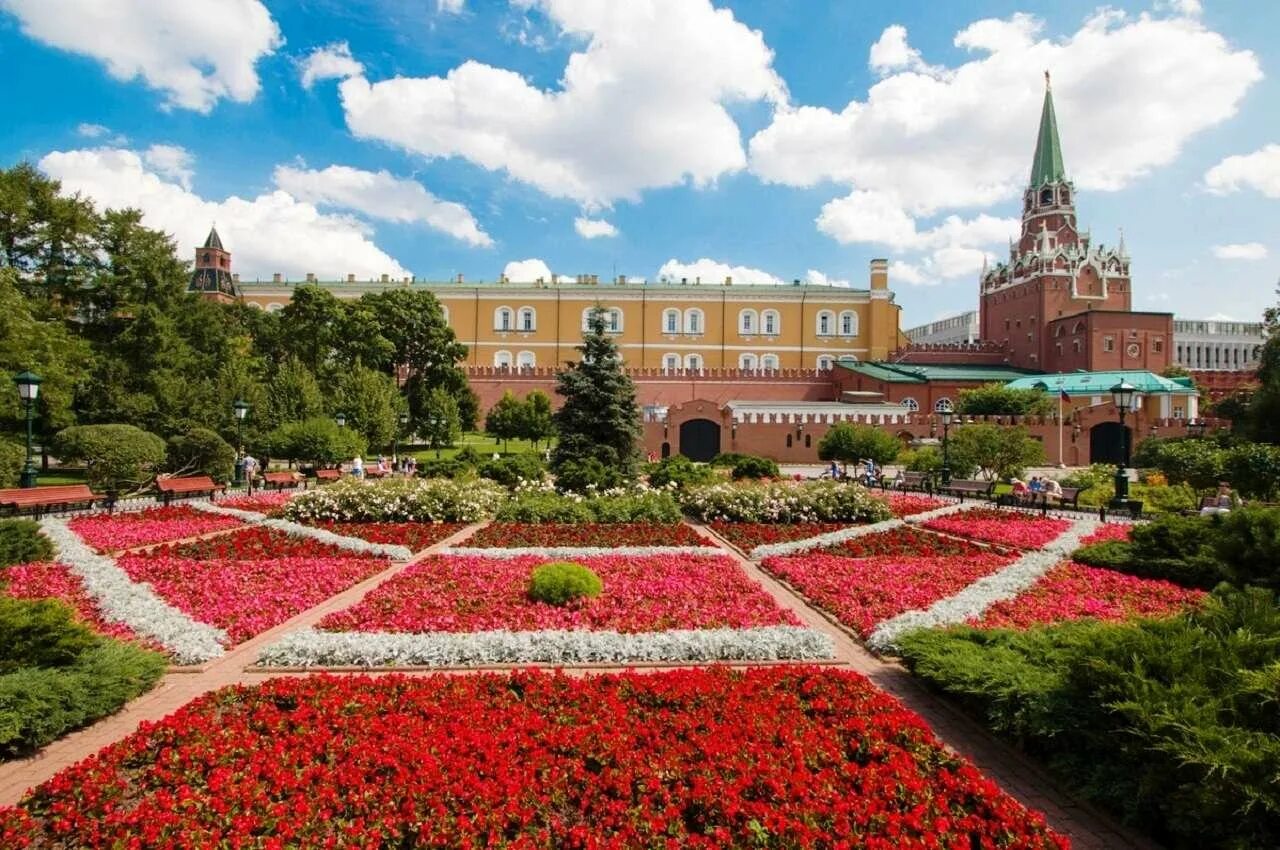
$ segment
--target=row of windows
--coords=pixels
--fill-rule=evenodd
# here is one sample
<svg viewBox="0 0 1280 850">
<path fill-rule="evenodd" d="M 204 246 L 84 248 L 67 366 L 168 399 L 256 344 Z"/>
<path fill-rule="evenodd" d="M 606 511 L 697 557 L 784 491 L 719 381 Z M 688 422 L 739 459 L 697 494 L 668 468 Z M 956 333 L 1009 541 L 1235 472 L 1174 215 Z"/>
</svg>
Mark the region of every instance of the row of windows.
<svg viewBox="0 0 1280 850">
<path fill-rule="evenodd" d="M 682 310 L 671 308 L 663 311 L 662 326 L 665 334 L 700 334 L 705 332 L 705 314 L 699 307 Z M 858 315 L 853 311 L 834 312 L 823 310 L 816 315 L 816 333 L 820 336 L 834 336 L 857 337 L 859 330 Z M 753 309 L 740 310 L 738 321 L 739 332 L 744 335 L 778 335 L 781 331 L 781 317 L 777 310 L 757 311 Z M 502 332 L 531 332 L 536 330 L 536 310 L 532 307 L 513 308 L 501 305 L 494 312 L 494 330 Z M 608 308 L 605 313 L 609 332 L 621 332 L 623 328 L 623 312 L 617 308 Z M 594 308 L 586 308 L 582 314 L 582 328 L 587 331 Z"/>
<path fill-rule="evenodd" d="M 518 368 L 532 368 L 536 366 L 536 357 L 534 353 L 529 351 L 521 351 L 513 358 L 511 351 L 501 350 L 494 353 L 494 366 L 501 368 L 511 368 L 514 366 Z"/>
</svg>

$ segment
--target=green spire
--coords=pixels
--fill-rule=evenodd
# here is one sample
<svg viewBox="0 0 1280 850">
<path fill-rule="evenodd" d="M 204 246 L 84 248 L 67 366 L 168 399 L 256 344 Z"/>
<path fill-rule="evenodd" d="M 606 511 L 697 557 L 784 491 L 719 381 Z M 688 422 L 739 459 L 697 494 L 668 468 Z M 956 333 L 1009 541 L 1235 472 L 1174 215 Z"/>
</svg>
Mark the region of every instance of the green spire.
<svg viewBox="0 0 1280 850">
<path fill-rule="evenodd" d="M 1051 91 L 1048 70 L 1045 74 L 1046 87 L 1039 130 L 1033 162 L 1030 181 L 1031 187 L 1038 187 L 1051 183 L 1064 182 L 1066 178 Z"/>
</svg>

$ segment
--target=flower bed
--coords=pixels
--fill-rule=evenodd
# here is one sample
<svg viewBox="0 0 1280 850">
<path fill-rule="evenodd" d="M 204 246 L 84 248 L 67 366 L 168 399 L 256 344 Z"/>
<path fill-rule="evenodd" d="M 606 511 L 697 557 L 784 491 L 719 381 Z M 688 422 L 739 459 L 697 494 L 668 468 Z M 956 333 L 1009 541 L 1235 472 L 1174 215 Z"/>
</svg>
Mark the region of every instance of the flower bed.
<svg viewBox="0 0 1280 850">
<path fill-rule="evenodd" d="M 767 558 L 762 565 L 764 569 L 790 583 L 808 598 L 866 639 L 877 624 L 910 610 L 926 608 L 935 602 L 956 593 L 978 579 L 996 572 L 1013 561 L 1011 556 L 989 551 L 967 557 L 935 556 L 852 558 L 823 554 Z"/>
<path fill-rule="evenodd" d="M 93 514 L 72 518 L 68 523 L 69 527 L 94 548 L 103 552 L 120 550 L 186 538 L 243 525 L 240 520 L 230 517 L 213 515 L 196 510 L 188 506 L 174 506 L 147 509 L 143 511 Z"/>
<path fill-rule="evenodd" d="M 879 533 L 852 538 L 830 546 L 822 550 L 829 554 L 856 558 L 879 557 L 918 557 L 973 556 L 992 551 L 991 547 L 986 547 L 974 542 L 939 535 L 908 526 L 900 526 Z M 1010 554 L 1001 550 L 995 550 L 1001 554 Z"/>
<path fill-rule="evenodd" d="M 533 568 L 548 559 L 531 556 L 499 559 L 468 556 L 438 556 L 425 559 L 374 589 L 357 605 L 324 618 L 319 628 L 332 631 L 432 632 L 525 631 L 564 629 L 615 630 L 621 632 L 647 632 L 677 629 L 743 628 L 778 625 L 801 625 L 797 617 L 782 608 L 726 555 L 643 557 L 595 557 L 581 561 L 603 580 L 604 590 L 600 597 L 563 607 L 534 602 L 525 594 Z"/>
<path fill-rule="evenodd" d="M 75 610 L 80 618 L 97 632 L 106 636 L 143 643 L 151 647 L 151 642 L 142 640 L 126 625 L 106 619 L 99 606 L 85 592 L 82 582 L 63 564 L 46 562 L 11 566 L 0 573 L 0 579 L 4 584 L 3 590 L 6 595 L 18 599 L 28 599 L 57 598 Z"/>
<path fill-rule="evenodd" d="M 222 507 L 251 511 L 274 517 L 283 517 L 285 506 L 299 491 L 281 490 L 274 491 L 261 491 L 250 496 L 240 495 L 217 500 L 217 504 Z"/>
<path fill-rule="evenodd" d="M 1093 533 L 1081 539 L 1080 545 L 1085 546 L 1104 542 L 1119 541 L 1126 542 L 1130 540 L 1133 526 L 1128 524 L 1114 523 L 1103 523 Z"/>
<path fill-rule="evenodd" d="M 263 527 L 249 527 L 244 529 L 215 537 L 158 547 L 151 551 L 151 555 L 200 560 L 270 560 L 282 558 L 335 558 L 374 557 L 368 554 L 358 554 L 334 545 L 303 537 L 296 537 L 274 529 Z"/>
<path fill-rule="evenodd" d="M 924 495 L 905 493 L 893 493 L 884 499 L 895 517 L 902 517 L 911 516 L 940 508 L 949 503 L 949 502 Z"/>
<path fill-rule="evenodd" d="M 921 719 L 855 673 L 773 668 L 741 671 L 697 670 L 574 678 L 535 672 L 459 677 L 316 677 L 272 680 L 254 688 L 238 686 L 207 695 L 56 776 L 13 808 L 0 810 L 0 832 L 9 846 L 171 846 L 320 847 L 485 846 L 497 839 L 511 847 L 744 847 L 765 844 L 790 847 L 902 847 L 1067 848 L 1067 841 L 938 741 Z"/>
<path fill-rule="evenodd" d="M 508 496 L 507 489 L 486 479 L 461 481 L 390 478 L 373 482 L 347 478 L 315 490 L 295 495 L 286 506 L 284 517 L 294 521 L 332 520 L 342 522 L 392 521 L 397 522 L 475 522 L 489 517 Z"/>
<path fill-rule="evenodd" d="M 889 519 L 892 514 L 884 501 L 873 496 L 861 485 L 828 481 L 753 484 L 729 483 L 691 488 L 678 494 L 684 509 L 688 514 L 705 522 L 800 523 L 841 521 L 866 523 Z"/>
<path fill-rule="evenodd" d="M 786 524 L 715 521 L 708 524 L 709 528 L 742 551 L 748 553 L 758 546 L 806 539 L 846 528 L 850 525 L 845 522 L 786 523 Z"/>
<path fill-rule="evenodd" d="M 515 523 L 495 522 L 481 529 L 458 546 L 476 548 L 660 546 L 711 546 L 695 530 L 683 524 L 631 523 Z"/>
<path fill-rule="evenodd" d="M 1120 621 L 1134 617 L 1156 617 L 1173 615 L 1198 604 L 1206 596 L 1203 591 L 1184 588 L 1166 581 L 1140 578 L 1117 572 L 1073 563 L 1065 563 L 1053 569 L 1032 587 L 1013 599 L 995 602 L 980 619 L 970 620 L 970 624 L 984 628 L 1026 628 L 1034 625 L 1089 618 L 1107 621 Z"/>
<path fill-rule="evenodd" d="M 1041 516 L 1027 513 L 986 508 L 979 508 L 958 514 L 932 518 L 923 524 L 925 528 L 975 539 L 1028 549 L 1037 549 L 1052 541 L 1072 526 L 1070 520 Z"/>
<path fill-rule="evenodd" d="M 402 545 L 414 552 L 419 552 L 445 539 L 466 526 L 461 523 L 385 522 L 352 522 L 348 523 L 314 519 L 306 524 L 343 536 L 354 537 L 375 543 Z"/>
</svg>

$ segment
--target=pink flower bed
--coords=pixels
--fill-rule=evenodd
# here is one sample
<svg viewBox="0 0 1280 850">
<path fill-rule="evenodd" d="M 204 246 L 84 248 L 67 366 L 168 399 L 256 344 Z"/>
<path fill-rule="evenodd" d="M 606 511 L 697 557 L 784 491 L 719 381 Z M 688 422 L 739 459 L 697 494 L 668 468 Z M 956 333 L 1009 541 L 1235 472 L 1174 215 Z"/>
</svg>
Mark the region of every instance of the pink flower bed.
<svg viewBox="0 0 1280 850">
<path fill-rule="evenodd" d="M 387 568 L 387 560 L 371 557 L 322 555 L 242 559 L 191 559 L 166 553 L 125 554 L 116 561 L 135 581 L 148 582 L 161 597 L 197 620 L 225 629 L 233 643 L 238 643 L 281 623 L 357 583 Z"/>
<path fill-rule="evenodd" d="M 925 495 L 905 493 L 895 493 L 890 495 L 885 499 L 895 517 L 903 517 L 910 516 L 944 507 L 948 502 Z"/>
<path fill-rule="evenodd" d="M 158 547 L 149 554 L 156 556 L 167 556 L 198 560 L 273 560 L 283 558 L 338 558 L 367 557 L 332 544 L 324 543 L 309 538 L 297 537 L 272 529 L 260 526 L 252 526 L 223 535 Z"/>
<path fill-rule="evenodd" d="M 533 556 L 505 559 L 464 556 L 430 557 L 376 588 L 357 605 L 324 618 L 319 627 L 330 631 L 467 632 L 507 629 L 515 631 L 558 629 L 614 630 L 624 633 L 724 627 L 739 628 L 779 625 L 802 625 L 798 619 L 780 606 L 727 556 L 595 557 L 579 561 L 600 575 L 604 588 L 601 596 L 563 608 L 529 600 L 526 591 L 533 569 L 548 559 Z"/>
<path fill-rule="evenodd" d="M 1117 523 L 1107 523 L 1100 526 L 1095 532 L 1081 539 L 1081 546 L 1083 546 L 1112 541 L 1126 541 L 1130 540 L 1133 525 Z"/>
<path fill-rule="evenodd" d="M 273 517 L 281 516 L 284 507 L 297 491 L 283 490 L 260 492 L 250 496 L 236 496 L 226 499 L 218 500 L 217 504 L 222 507 L 257 512 Z"/>
<path fill-rule="evenodd" d="M 5 583 L 4 593 L 12 598 L 32 600 L 48 598 L 59 599 L 75 610 L 81 619 L 99 633 L 114 638 L 144 642 L 128 626 L 106 620 L 97 604 L 87 595 L 80 580 L 64 564 L 44 562 L 7 567 L 1 574 Z"/>
<path fill-rule="evenodd" d="M 749 552 L 757 546 L 801 540 L 848 528 L 857 523 L 842 522 L 772 523 L 759 523 L 716 521 L 709 523 L 710 529 L 736 547 L 744 552 Z"/>
<path fill-rule="evenodd" d="M 998 543 L 1026 549 L 1037 549 L 1054 540 L 1071 526 L 1071 521 L 1013 511 L 1004 511 L 987 508 L 979 508 L 928 520 L 922 526 L 933 530 L 984 541 Z"/>
<path fill-rule="evenodd" d="M 825 554 L 767 558 L 762 565 L 764 569 L 790 583 L 809 599 L 865 638 L 881 622 L 909 610 L 924 608 L 963 589 L 977 579 L 995 572 L 1012 562 L 1013 556 L 988 552 L 965 557 L 947 556 L 850 558 Z"/>
<path fill-rule="evenodd" d="M 87 543 L 99 551 L 114 551 L 181 539 L 241 526 L 242 522 L 235 518 L 205 513 L 186 506 L 173 506 L 149 509 L 135 512 L 107 513 L 80 516 L 70 520 L 69 527 Z"/>
<path fill-rule="evenodd" d="M 994 603 L 981 618 L 969 624 L 984 628 L 1007 628 L 1024 629 L 1034 625 L 1089 618 L 1118 622 L 1133 617 L 1153 617 L 1170 616 L 1199 604 L 1205 595 L 1203 591 L 1184 588 L 1165 581 L 1141 578 L 1105 569 L 1095 568 L 1075 563 L 1065 563 L 1053 569 L 1032 587 L 1015 598 Z"/>
<path fill-rule="evenodd" d="M 443 540 L 466 526 L 461 523 L 397 522 L 340 522 L 329 520 L 315 520 L 306 524 L 344 536 L 357 538 L 375 543 L 403 545 L 416 553 Z"/>
</svg>

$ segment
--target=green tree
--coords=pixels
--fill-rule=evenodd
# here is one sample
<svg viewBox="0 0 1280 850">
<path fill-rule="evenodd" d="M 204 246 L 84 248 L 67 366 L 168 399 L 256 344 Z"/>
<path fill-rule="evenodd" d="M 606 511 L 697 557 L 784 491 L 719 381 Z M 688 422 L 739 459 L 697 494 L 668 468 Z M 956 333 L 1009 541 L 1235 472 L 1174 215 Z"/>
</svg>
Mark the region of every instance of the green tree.
<svg viewBox="0 0 1280 850">
<path fill-rule="evenodd" d="M 290 356 L 278 368 L 268 384 L 262 417 L 264 429 L 271 430 L 287 422 L 300 421 L 321 415 L 324 410 L 324 400 L 317 378 L 298 358 Z"/>
<path fill-rule="evenodd" d="M 968 415 L 1025 415 L 1048 416 L 1054 413 L 1054 401 L 1045 392 L 1037 389 L 1014 389 L 1002 383 L 988 383 L 975 388 L 960 391 L 957 412 Z"/>
<path fill-rule="evenodd" d="M 139 492 L 149 487 L 166 456 L 166 444 L 160 437 L 130 425 L 118 424 L 74 426 L 57 433 L 54 442 L 55 453 L 65 462 L 82 462 L 86 465 L 88 483 L 92 487 L 113 496 Z"/>
<path fill-rule="evenodd" d="M 531 390 L 525 398 L 520 436 L 531 441 L 535 447 L 543 440 L 549 440 L 555 433 L 554 413 L 550 397 L 540 390 Z"/>
<path fill-rule="evenodd" d="M 504 451 L 506 451 L 508 440 L 522 436 L 526 418 L 526 404 L 517 399 L 511 391 L 506 391 L 500 399 L 487 411 L 485 419 L 485 432 L 495 438 L 502 439 L 504 443 Z"/>
<path fill-rule="evenodd" d="M 99 238 L 104 261 L 94 280 L 94 286 L 84 300 L 92 315 L 101 318 L 113 317 L 117 311 L 135 305 L 153 305 L 169 307 L 185 299 L 187 273 L 185 264 L 177 258 L 174 241 L 169 235 L 143 226 L 141 211 L 133 209 L 108 210 L 103 214 Z"/>
<path fill-rule="evenodd" d="M 218 482 L 227 482 L 233 474 L 236 457 L 236 450 L 211 429 L 196 428 L 185 434 L 172 437 L 168 440 L 167 459 L 167 468 L 173 475 L 207 475 Z"/>
<path fill-rule="evenodd" d="M 846 422 L 840 422 L 831 427 L 819 442 L 818 455 L 822 461 L 834 460 L 840 462 L 846 470 L 848 464 L 870 459 L 880 466 L 893 462 L 897 457 L 902 447 L 897 438 L 877 427 Z"/>
<path fill-rule="evenodd" d="M 362 435 L 371 449 L 389 446 L 396 432 L 400 405 L 399 391 L 394 380 L 389 376 L 357 363 L 338 374 L 332 401 L 333 408 L 344 413 L 347 418 L 347 427 L 355 430 Z"/>
<path fill-rule="evenodd" d="M 290 302 L 280 312 L 282 327 L 282 341 L 287 352 L 293 354 L 315 374 L 320 374 L 332 362 L 344 316 L 344 307 L 331 292 L 316 285 L 302 285 L 294 288 Z"/>
<path fill-rule="evenodd" d="M 624 371 L 616 345 L 607 334 L 604 309 L 596 308 L 589 317 L 589 328 L 582 345 L 578 347 L 581 358 L 567 366 L 557 377 L 557 393 L 564 397 L 564 404 L 554 417 L 560 439 L 552 456 L 552 468 L 558 478 L 567 467 L 592 461 L 610 472 L 611 478 L 622 481 L 635 479 L 641 429 L 634 384 Z"/>
<path fill-rule="evenodd" d="M 1264 314 L 1264 341 L 1256 374 L 1258 385 L 1244 410 L 1246 425 L 1242 430 L 1246 436 L 1258 441 L 1270 443 L 1280 443 L 1280 305 L 1267 308 Z"/>
<path fill-rule="evenodd" d="M 444 387 L 437 387 L 428 394 L 422 410 L 422 422 L 418 430 L 419 435 L 427 440 L 429 446 L 438 452 L 441 447 L 452 446 L 460 436 L 460 427 L 457 400 Z"/>
<path fill-rule="evenodd" d="M 305 421 L 287 423 L 278 427 L 264 438 L 264 447 L 271 456 L 291 461 L 305 462 L 321 466 L 331 466 L 365 453 L 367 446 L 359 433 L 349 428 L 339 428 L 333 420 L 327 417 L 316 417 Z"/>
<path fill-rule="evenodd" d="M 949 438 L 948 452 L 957 461 L 956 468 L 963 464 L 976 469 L 985 480 L 1004 479 L 1022 475 L 1026 467 L 1045 462 L 1043 444 L 1030 437 L 1026 428 L 978 424 L 964 426 L 952 431 Z"/>
</svg>

